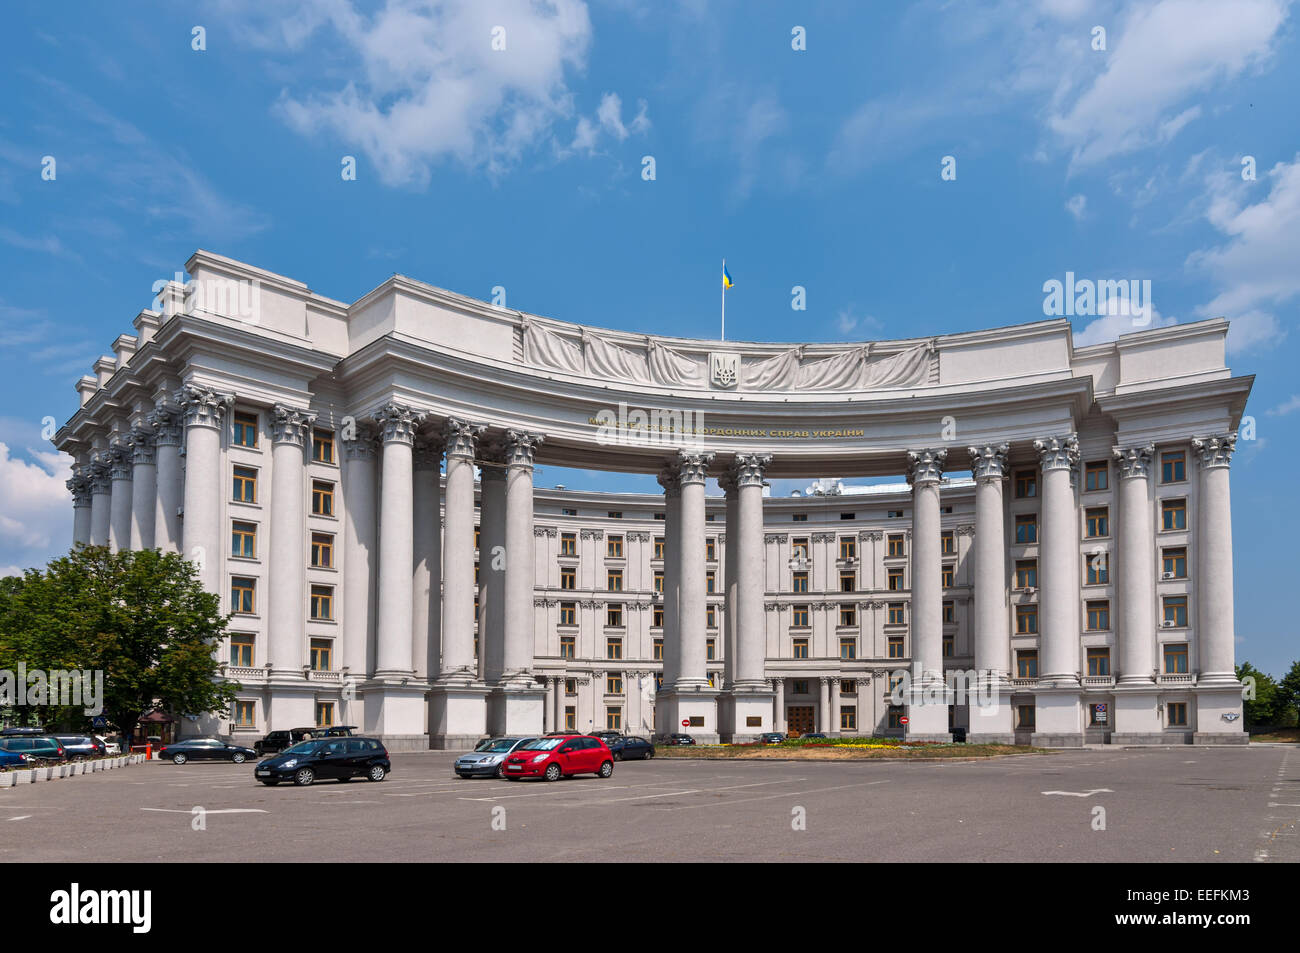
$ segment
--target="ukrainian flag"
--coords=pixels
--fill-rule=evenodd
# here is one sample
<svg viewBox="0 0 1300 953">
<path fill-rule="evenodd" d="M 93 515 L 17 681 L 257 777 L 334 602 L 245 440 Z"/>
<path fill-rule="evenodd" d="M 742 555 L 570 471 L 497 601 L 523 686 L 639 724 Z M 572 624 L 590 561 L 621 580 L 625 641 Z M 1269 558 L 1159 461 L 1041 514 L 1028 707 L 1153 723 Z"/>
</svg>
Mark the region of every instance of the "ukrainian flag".
<svg viewBox="0 0 1300 953">
<path fill-rule="evenodd" d="M 731 277 L 728 272 L 724 261 L 722 273 L 722 281 L 724 290 L 732 288 L 734 284 Z"/>
</svg>

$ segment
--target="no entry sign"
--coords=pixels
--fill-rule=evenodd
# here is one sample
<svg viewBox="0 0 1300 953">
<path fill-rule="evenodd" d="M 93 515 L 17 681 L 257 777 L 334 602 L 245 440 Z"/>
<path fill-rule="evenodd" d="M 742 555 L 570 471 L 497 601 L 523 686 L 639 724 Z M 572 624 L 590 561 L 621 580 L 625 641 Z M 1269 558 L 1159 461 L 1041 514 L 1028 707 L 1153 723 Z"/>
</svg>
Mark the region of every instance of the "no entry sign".
<svg viewBox="0 0 1300 953">
<path fill-rule="evenodd" d="M 899 718 L 899 723 L 906 726 L 909 722 L 909 718 L 905 716 Z"/>
<path fill-rule="evenodd" d="M 690 721 L 688 717 L 687 719 L 683 719 L 681 723 L 682 727 L 690 727 Z"/>
</svg>

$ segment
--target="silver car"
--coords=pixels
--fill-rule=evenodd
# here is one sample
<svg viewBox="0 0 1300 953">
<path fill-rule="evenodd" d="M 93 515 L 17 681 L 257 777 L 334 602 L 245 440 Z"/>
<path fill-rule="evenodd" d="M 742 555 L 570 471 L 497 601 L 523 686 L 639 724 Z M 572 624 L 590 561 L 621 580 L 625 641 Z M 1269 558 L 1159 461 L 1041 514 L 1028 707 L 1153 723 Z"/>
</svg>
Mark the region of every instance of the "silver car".
<svg viewBox="0 0 1300 953">
<path fill-rule="evenodd" d="M 462 756 L 455 761 L 454 766 L 455 773 L 461 778 L 480 777 L 500 777 L 502 765 L 506 756 L 521 746 L 536 740 L 530 737 L 500 737 L 486 739 L 480 742 L 471 753 Z"/>
</svg>

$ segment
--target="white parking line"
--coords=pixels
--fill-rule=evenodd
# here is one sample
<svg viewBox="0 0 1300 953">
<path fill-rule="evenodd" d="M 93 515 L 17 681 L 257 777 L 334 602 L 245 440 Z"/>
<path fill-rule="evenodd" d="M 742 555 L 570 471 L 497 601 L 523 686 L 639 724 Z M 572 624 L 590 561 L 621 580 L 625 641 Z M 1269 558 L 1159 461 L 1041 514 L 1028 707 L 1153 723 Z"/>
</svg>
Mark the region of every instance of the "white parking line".
<svg viewBox="0 0 1300 953">
<path fill-rule="evenodd" d="M 27 819 L 34 815 L 22 815 L 21 816 L 11 817 L 7 819 L 10 821 L 19 821 Z"/>
</svg>

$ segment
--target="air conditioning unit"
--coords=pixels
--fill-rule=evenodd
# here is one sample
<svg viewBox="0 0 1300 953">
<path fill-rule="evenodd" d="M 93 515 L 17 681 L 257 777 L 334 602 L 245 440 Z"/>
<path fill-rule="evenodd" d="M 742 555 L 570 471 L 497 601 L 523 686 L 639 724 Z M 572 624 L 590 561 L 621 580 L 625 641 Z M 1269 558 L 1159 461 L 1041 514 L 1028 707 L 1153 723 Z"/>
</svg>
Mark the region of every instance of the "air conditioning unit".
<svg viewBox="0 0 1300 953">
<path fill-rule="evenodd" d="M 1175 577 L 1174 573 L 1170 572 L 1162 572 L 1162 579 L 1167 580 L 1174 579 Z"/>
<path fill-rule="evenodd" d="M 1174 627 L 1174 620 L 1166 619 L 1161 621 L 1161 626 L 1165 628 L 1169 628 Z"/>
</svg>

